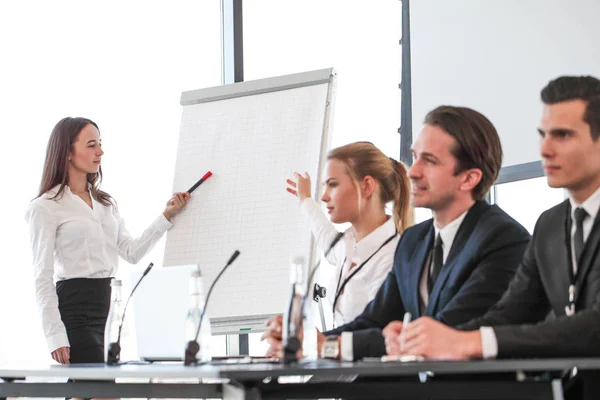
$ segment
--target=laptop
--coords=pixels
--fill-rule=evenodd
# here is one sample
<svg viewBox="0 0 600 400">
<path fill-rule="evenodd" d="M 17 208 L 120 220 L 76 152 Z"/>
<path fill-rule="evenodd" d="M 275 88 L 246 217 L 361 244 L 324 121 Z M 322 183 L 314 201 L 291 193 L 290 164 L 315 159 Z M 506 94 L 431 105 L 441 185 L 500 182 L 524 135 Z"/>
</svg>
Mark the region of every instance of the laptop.
<svg viewBox="0 0 600 400">
<path fill-rule="evenodd" d="M 131 302 L 137 347 L 137 353 L 140 359 L 148 362 L 169 361 L 179 361 L 183 360 L 186 345 L 185 334 L 185 322 L 189 305 L 189 284 L 191 272 L 196 269 L 198 265 L 182 265 L 152 269 L 140 284 L 132 298 Z M 130 276 L 132 286 L 137 283 L 145 268 L 134 268 Z"/>
</svg>

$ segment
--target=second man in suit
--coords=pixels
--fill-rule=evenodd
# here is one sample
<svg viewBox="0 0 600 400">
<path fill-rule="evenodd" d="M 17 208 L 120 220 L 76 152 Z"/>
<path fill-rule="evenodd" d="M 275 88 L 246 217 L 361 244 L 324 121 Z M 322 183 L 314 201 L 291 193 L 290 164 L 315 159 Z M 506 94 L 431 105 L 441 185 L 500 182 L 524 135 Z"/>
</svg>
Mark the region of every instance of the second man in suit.
<svg viewBox="0 0 600 400">
<path fill-rule="evenodd" d="M 538 130 L 541 140 L 540 150 L 549 187 L 566 188 L 570 197 L 562 203 L 544 212 L 538 219 L 531 242 L 514 279 L 500 301 L 485 315 L 459 327 L 462 331 L 452 329 L 428 318 L 421 319 L 403 327 L 401 322 L 394 322 L 385 331 L 389 354 L 421 355 L 430 358 L 456 359 L 524 357 L 573 357 L 600 356 L 600 212 L 600 79 L 586 77 L 562 77 L 550 82 L 542 91 L 543 113 Z M 554 317 L 546 318 L 551 310 Z"/>
</svg>

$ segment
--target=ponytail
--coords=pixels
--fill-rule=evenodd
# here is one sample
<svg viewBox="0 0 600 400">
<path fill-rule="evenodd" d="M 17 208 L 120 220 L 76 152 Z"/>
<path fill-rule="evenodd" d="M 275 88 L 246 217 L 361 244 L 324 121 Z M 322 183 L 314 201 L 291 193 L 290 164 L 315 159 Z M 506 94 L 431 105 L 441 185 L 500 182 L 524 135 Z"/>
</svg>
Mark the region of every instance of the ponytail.
<svg viewBox="0 0 600 400">
<path fill-rule="evenodd" d="M 410 183 L 405 165 L 387 156 L 370 142 L 355 142 L 331 150 L 328 155 L 328 159 L 334 159 L 342 161 L 347 167 L 349 175 L 354 182 L 358 182 L 366 176 L 371 176 L 380 183 L 380 191 L 379 195 L 384 205 L 393 201 L 393 216 L 396 229 L 400 234 L 414 223 L 413 209 L 410 205 Z"/>
<path fill-rule="evenodd" d="M 397 231 L 401 233 L 414 224 L 414 211 L 410 204 L 410 193 L 411 187 L 406 168 L 403 163 L 390 158 L 395 172 L 395 189 L 393 192 L 393 216 Z"/>
</svg>

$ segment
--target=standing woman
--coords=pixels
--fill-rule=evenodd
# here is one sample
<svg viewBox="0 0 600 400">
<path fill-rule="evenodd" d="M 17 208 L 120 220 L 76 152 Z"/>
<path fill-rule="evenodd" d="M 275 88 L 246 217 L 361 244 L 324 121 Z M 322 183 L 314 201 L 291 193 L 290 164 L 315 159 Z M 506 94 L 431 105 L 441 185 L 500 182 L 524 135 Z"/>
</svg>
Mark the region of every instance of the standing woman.
<svg viewBox="0 0 600 400">
<path fill-rule="evenodd" d="M 62 364 L 77 363 L 104 363 L 104 330 L 109 309 L 111 293 L 110 282 L 117 270 L 119 256 L 130 263 L 136 263 L 153 248 L 155 244 L 171 226 L 170 219 L 186 204 L 190 197 L 189 193 L 177 193 L 169 200 L 163 213 L 137 238 L 132 238 L 118 213 L 115 201 L 110 195 L 99 189 L 102 178 L 101 159 L 103 153 L 98 125 L 88 119 L 67 117 L 58 122 L 52 132 L 48 143 L 43 173 L 38 196 L 29 205 L 25 216 L 29 226 L 35 277 L 35 293 L 42 320 L 43 330 L 53 359 Z"/>
<path fill-rule="evenodd" d="M 336 266 L 327 289 L 332 296 L 334 326 L 340 326 L 353 320 L 375 296 L 379 288 L 392 267 L 396 246 L 403 231 L 413 224 L 413 213 L 409 203 L 410 185 L 406 169 L 402 163 L 388 157 L 370 142 L 356 142 L 331 150 L 328 155 L 324 179 L 324 192 L 321 199 L 326 205 L 330 219 L 325 216 L 320 207 L 312 198 L 310 176 L 294 173 L 295 181 L 287 179 L 288 191 L 299 198 L 302 209 L 309 218 L 313 235 L 322 251 L 326 251 L 339 233 L 332 223 L 351 223 L 351 227 L 345 231 L 344 236 L 334 247 L 327 257 L 328 262 Z M 393 201 L 393 216 L 386 215 L 385 205 Z"/>
</svg>

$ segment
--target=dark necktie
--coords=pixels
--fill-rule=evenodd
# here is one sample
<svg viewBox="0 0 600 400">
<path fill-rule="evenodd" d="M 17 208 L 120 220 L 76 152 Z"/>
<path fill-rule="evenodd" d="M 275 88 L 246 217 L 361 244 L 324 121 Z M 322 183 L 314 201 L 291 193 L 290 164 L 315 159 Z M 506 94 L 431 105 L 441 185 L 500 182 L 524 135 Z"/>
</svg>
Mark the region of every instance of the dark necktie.
<svg viewBox="0 0 600 400">
<path fill-rule="evenodd" d="M 588 214 L 582 207 L 576 208 L 574 213 L 576 228 L 574 235 L 574 249 L 576 266 L 579 262 L 584 247 L 583 228 L 583 223 Z"/>
<path fill-rule="evenodd" d="M 430 272 L 430 276 L 428 284 L 428 287 L 430 294 L 443 265 L 443 243 L 440 234 L 438 233 L 435 239 L 434 244 L 432 251 L 432 258 Z"/>
</svg>

